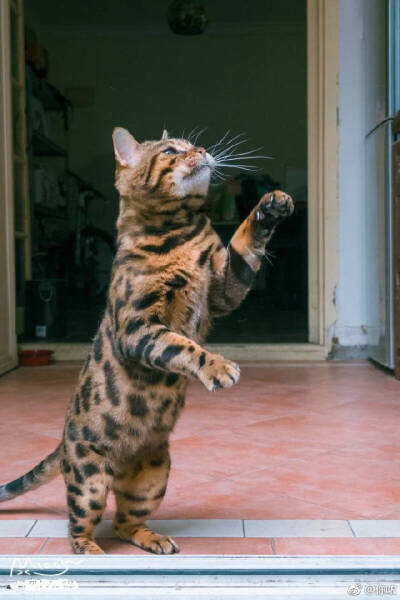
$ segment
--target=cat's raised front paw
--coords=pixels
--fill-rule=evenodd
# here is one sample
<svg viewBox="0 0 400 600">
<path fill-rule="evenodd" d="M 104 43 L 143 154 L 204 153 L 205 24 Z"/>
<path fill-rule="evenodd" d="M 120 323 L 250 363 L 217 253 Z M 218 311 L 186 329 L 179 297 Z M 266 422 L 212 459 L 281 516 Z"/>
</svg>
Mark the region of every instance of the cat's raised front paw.
<svg viewBox="0 0 400 600">
<path fill-rule="evenodd" d="M 198 377 L 209 391 L 214 391 L 219 388 L 228 388 L 237 383 L 240 377 L 240 368 L 235 362 L 230 361 L 219 355 L 210 355 L 210 359 L 199 369 Z"/>
<path fill-rule="evenodd" d="M 263 195 L 255 209 L 254 216 L 254 223 L 255 227 L 259 227 L 268 231 L 280 223 L 284 219 L 292 214 L 294 210 L 294 204 L 292 198 L 286 193 L 279 190 L 274 191 Z"/>
</svg>

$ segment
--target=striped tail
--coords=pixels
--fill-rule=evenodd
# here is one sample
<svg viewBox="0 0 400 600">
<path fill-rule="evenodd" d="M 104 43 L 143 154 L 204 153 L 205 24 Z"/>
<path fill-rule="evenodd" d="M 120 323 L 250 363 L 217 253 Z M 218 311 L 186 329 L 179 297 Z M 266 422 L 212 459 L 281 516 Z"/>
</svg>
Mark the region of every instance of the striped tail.
<svg viewBox="0 0 400 600">
<path fill-rule="evenodd" d="M 0 486 L 0 502 L 9 500 L 24 493 L 35 489 L 55 478 L 60 472 L 60 459 L 61 443 L 56 449 L 32 469 L 28 472 L 20 477 L 4 485 Z"/>
</svg>

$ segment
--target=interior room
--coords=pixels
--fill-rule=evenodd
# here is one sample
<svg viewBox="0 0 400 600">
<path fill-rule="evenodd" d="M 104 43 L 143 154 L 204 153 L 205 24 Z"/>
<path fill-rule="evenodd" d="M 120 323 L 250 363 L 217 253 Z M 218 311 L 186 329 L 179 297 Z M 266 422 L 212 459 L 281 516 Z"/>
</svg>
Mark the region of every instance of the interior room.
<svg viewBox="0 0 400 600">
<path fill-rule="evenodd" d="M 172 137 L 190 136 L 206 148 L 232 140 L 233 149 L 263 157 L 240 161 L 246 169 L 225 169 L 213 182 L 207 211 L 224 245 L 264 192 L 277 188 L 289 191 L 296 203 L 295 217 L 283 224 L 269 246 L 255 284 L 244 303 L 233 314 L 215 322 L 208 341 L 219 343 L 308 342 L 307 207 L 307 131 L 306 0 L 240 3 L 218 0 L 208 4 L 204 32 L 174 31 L 174 15 L 163 0 L 129 2 L 101 0 L 58 2 L 47 0 L 25 0 L 26 123 L 28 158 L 27 174 L 21 167 L 16 185 L 21 187 L 16 206 L 17 230 L 17 325 L 20 342 L 87 342 L 92 339 L 104 308 L 106 291 L 115 248 L 115 223 L 118 211 L 118 196 L 113 184 L 114 168 L 111 134 L 115 125 L 128 128 L 138 140 L 159 139 L 165 126 Z M 15 76 L 13 125 L 16 150 L 24 113 Z"/>
</svg>

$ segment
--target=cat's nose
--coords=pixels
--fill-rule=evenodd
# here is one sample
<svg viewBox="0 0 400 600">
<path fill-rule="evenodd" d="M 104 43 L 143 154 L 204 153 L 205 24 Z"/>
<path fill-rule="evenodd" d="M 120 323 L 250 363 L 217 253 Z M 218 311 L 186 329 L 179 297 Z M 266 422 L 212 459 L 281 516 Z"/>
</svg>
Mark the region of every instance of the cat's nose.
<svg viewBox="0 0 400 600">
<path fill-rule="evenodd" d="M 196 148 L 197 152 L 198 152 L 204 157 L 206 155 L 206 151 L 204 147 L 198 147 Z"/>
</svg>

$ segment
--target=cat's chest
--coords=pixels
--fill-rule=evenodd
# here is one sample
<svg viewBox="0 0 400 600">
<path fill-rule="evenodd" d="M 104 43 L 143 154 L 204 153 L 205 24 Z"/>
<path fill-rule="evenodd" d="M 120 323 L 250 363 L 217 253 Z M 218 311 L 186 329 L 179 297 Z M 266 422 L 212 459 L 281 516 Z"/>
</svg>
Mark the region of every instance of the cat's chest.
<svg viewBox="0 0 400 600">
<path fill-rule="evenodd" d="M 200 332 L 208 321 L 208 294 L 210 273 L 207 268 L 200 268 L 197 260 L 193 260 L 187 259 L 184 266 L 181 264 L 177 265 L 173 276 L 164 282 L 165 292 L 165 315 L 166 319 L 174 330 L 179 331 L 194 339 L 200 339 L 202 336 Z"/>
</svg>

